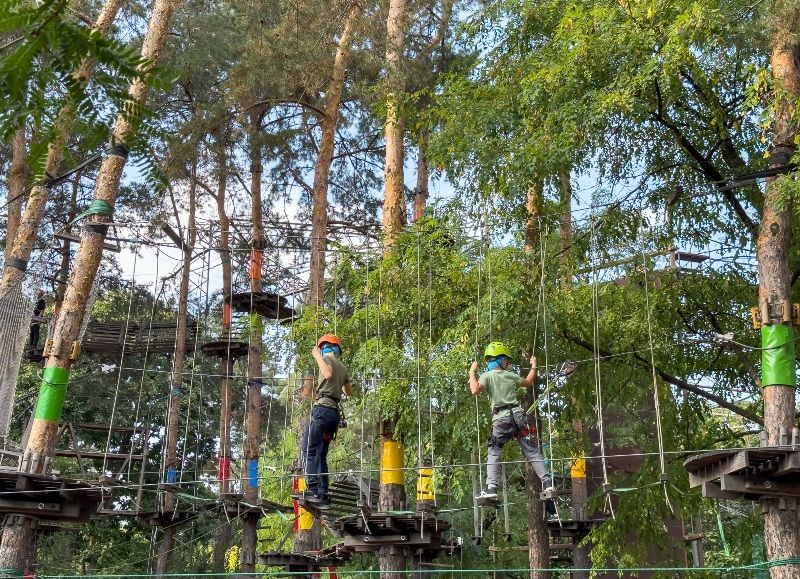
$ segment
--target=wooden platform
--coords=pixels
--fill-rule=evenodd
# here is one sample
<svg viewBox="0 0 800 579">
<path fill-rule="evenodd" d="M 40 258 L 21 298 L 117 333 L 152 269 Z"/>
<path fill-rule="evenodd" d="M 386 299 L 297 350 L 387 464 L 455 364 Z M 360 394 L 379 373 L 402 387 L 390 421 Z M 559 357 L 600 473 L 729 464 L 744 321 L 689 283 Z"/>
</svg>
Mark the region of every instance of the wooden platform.
<svg viewBox="0 0 800 579">
<path fill-rule="evenodd" d="M 432 551 L 439 551 L 443 548 L 442 533 L 449 530 L 451 526 L 449 522 L 426 513 L 387 512 L 389 513 L 375 513 L 367 516 L 357 515 L 336 519 L 330 526 L 334 532 L 343 538 L 345 547 L 350 547 L 356 552 L 374 552 L 385 546 L 408 547 L 417 552 Z"/>
<path fill-rule="evenodd" d="M 88 521 L 97 511 L 105 496 L 104 489 L 81 482 L 42 475 L 34 475 L 25 473 L 0 471 L 0 514 L 20 514 L 43 520 L 82 522 Z"/>
<path fill-rule="evenodd" d="M 201 347 L 202 352 L 207 356 L 224 359 L 229 357 L 234 359 L 248 356 L 249 346 L 246 342 L 231 340 L 224 340 L 220 340 L 205 342 Z"/>
<path fill-rule="evenodd" d="M 103 517 L 128 517 L 137 518 L 145 522 L 150 526 L 155 526 L 160 527 L 176 525 L 182 525 L 194 519 L 199 515 L 199 511 L 177 511 L 167 512 L 147 510 L 126 510 L 104 509 L 97 512 L 97 515 Z"/>
<path fill-rule="evenodd" d="M 175 351 L 176 333 L 176 322 L 164 323 L 132 322 L 108 323 L 90 322 L 82 342 L 82 352 L 89 354 L 121 354 L 124 348 L 125 354 L 170 354 Z M 195 320 L 188 320 L 185 344 L 187 353 L 195 350 L 198 328 Z"/>
<path fill-rule="evenodd" d="M 551 537 L 571 538 L 575 544 L 579 543 L 595 527 L 603 523 L 606 519 L 596 519 L 574 520 L 561 519 L 553 521 L 547 520 L 548 531 Z"/>
<path fill-rule="evenodd" d="M 246 314 L 255 313 L 267 319 L 273 319 L 278 320 L 282 323 L 289 323 L 295 318 L 295 313 L 293 309 L 288 306 L 288 300 L 283 296 L 268 292 L 241 292 L 226 296 L 225 302 L 230 304 L 232 309 L 237 312 Z"/>
<path fill-rule="evenodd" d="M 280 551 L 267 552 L 259 555 L 259 562 L 268 567 L 284 567 L 287 573 L 314 572 L 321 572 L 323 568 L 334 567 L 345 564 L 351 558 L 352 549 L 345 548 L 342 543 L 316 552 L 291 553 Z"/>
<path fill-rule="evenodd" d="M 704 497 L 725 499 L 758 501 L 762 499 L 777 498 L 800 498 L 800 446 L 763 446 L 750 449 L 713 451 L 693 456 L 684 462 L 684 466 L 689 473 L 690 487 L 701 487 Z"/>
</svg>

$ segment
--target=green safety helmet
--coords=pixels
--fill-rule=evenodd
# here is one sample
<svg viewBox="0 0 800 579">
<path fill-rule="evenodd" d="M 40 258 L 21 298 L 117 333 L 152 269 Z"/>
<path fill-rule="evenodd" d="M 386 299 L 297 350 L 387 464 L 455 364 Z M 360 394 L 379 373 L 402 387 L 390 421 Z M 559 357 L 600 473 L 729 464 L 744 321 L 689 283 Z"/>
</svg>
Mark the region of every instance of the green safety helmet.
<svg viewBox="0 0 800 579">
<path fill-rule="evenodd" d="M 485 358 L 494 358 L 500 356 L 505 356 L 511 358 L 510 350 L 505 344 L 501 342 L 496 341 L 488 344 L 485 350 L 484 354 Z"/>
</svg>

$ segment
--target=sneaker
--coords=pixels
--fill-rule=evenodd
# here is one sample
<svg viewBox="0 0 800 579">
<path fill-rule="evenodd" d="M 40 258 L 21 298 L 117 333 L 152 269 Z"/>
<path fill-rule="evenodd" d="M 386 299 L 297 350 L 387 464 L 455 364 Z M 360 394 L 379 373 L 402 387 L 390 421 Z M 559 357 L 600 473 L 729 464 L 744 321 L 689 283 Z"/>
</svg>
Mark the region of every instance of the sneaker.
<svg viewBox="0 0 800 579">
<path fill-rule="evenodd" d="M 547 522 L 557 522 L 560 520 L 558 514 L 558 513 L 547 514 Z"/>
<path fill-rule="evenodd" d="M 498 496 L 496 487 L 488 487 L 483 489 L 480 494 L 475 497 L 478 501 L 490 501 L 497 500 Z"/>
</svg>

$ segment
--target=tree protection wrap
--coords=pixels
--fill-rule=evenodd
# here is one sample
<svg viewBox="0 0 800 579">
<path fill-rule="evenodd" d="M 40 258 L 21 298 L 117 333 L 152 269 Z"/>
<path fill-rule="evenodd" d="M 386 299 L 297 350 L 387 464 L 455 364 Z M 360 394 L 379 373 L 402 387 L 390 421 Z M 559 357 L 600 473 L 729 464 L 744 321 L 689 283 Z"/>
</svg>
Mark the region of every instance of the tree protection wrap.
<svg viewBox="0 0 800 579">
<path fill-rule="evenodd" d="M 35 413 L 36 419 L 58 422 L 60 419 L 65 397 L 70 371 L 59 367 L 46 367 L 43 372 L 39 395 Z"/>
<path fill-rule="evenodd" d="M 792 387 L 796 386 L 796 370 L 794 336 L 792 327 L 784 324 L 766 325 L 761 327 L 762 339 L 762 386 L 780 385 Z"/>
</svg>

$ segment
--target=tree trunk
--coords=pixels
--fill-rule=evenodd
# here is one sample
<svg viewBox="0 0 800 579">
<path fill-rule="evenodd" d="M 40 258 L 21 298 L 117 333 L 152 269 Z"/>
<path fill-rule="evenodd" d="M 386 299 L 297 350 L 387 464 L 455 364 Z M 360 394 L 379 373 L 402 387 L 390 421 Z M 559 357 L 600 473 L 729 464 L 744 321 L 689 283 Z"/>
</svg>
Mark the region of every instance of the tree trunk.
<svg viewBox="0 0 800 579">
<path fill-rule="evenodd" d="M 259 499 L 259 477 L 252 478 L 251 474 L 257 471 L 259 456 L 262 373 L 262 321 L 258 315 L 250 313 L 250 321 L 247 392 L 245 424 L 245 447 L 243 468 L 247 469 L 244 496 L 245 501 L 254 505 Z M 252 236 L 253 242 L 250 269 L 250 286 L 252 292 L 262 292 L 261 267 L 261 257 L 265 244 L 262 210 L 261 183 L 262 161 L 261 144 L 259 138 L 264 111 L 257 111 L 252 114 L 250 119 L 251 140 L 250 155 L 252 210 Z M 255 571 L 257 543 L 258 514 L 251 514 L 243 518 L 243 530 L 241 554 L 241 570 L 246 573 Z"/>
<path fill-rule="evenodd" d="M 184 366 L 185 362 L 188 309 L 188 299 L 191 276 L 192 253 L 196 240 L 196 225 L 195 220 L 197 184 L 197 155 L 196 151 L 192 163 L 189 188 L 189 202 L 186 243 L 184 250 L 178 301 L 176 344 L 173 365 L 166 431 L 165 468 L 165 482 L 169 485 L 178 484 L 178 458 L 177 453 Z M 164 537 L 159 554 L 156 570 L 156 576 L 160 577 L 166 574 L 178 525 L 171 524 L 164 528 Z M 175 509 L 175 499 L 173 487 L 168 486 L 164 494 L 162 509 L 164 513 L 172 513 Z"/>
<path fill-rule="evenodd" d="M 570 287 L 572 283 L 572 262 L 571 257 L 572 251 L 571 247 L 572 243 L 572 217 L 571 212 L 572 190 L 569 173 L 559 176 L 560 184 L 560 195 L 559 204 L 561 209 L 559 222 L 560 226 L 561 247 L 560 260 L 562 268 L 562 284 L 564 288 Z"/>
<path fill-rule="evenodd" d="M 232 533 L 232 523 L 229 521 L 222 524 L 216 534 L 214 541 L 214 548 L 212 558 L 212 573 L 225 573 L 225 565 L 227 552 L 231 545 Z"/>
<path fill-rule="evenodd" d="M 17 130 L 11 144 L 12 155 L 7 180 L 7 212 L 8 210 L 5 253 L 8 259 L 13 241 L 16 237 L 20 222 L 24 195 L 27 184 L 27 167 L 26 128 L 24 124 Z"/>
<path fill-rule="evenodd" d="M 531 464 L 526 462 L 525 469 L 525 490 L 527 506 L 528 538 L 529 568 L 534 569 L 549 569 L 549 535 L 545 515 L 544 503 L 539 496 L 542 489 L 540 479 L 533 469 Z M 527 391 L 524 401 L 524 407 L 529 408 L 539 397 L 538 384 L 534 384 L 531 390 Z M 545 579 L 551 575 L 548 571 L 530 571 L 530 579 Z M 538 426 L 541 422 L 538 415 L 538 409 L 534 409 L 533 425 L 538 431 Z M 535 192 L 539 190 L 533 187 L 534 191 L 529 191 L 530 195 L 538 197 Z M 532 202 L 531 207 L 539 207 L 538 203 Z M 535 214 L 529 214 L 529 218 L 538 216 Z M 537 275 L 532 275 L 531 279 L 536 279 Z M 541 437 L 541 433 L 537 431 L 536 435 Z"/>
<path fill-rule="evenodd" d="M 387 22 L 387 45 L 386 52 L 388 93 L 385 132 L 386 149 L 385 158 L 385 190 L 383 208 L 384 247 L 390 247 L 406 223 L 406 205 L 404 191 L 404 150 L 403 146 L 404 120 L 401 109 L 402 103 L 402 96 L 405 91 L 402 66 L 402 55 L 404 43 L 406 0 L 390 0 Z"/>
<path fill-rule="evenodd" d="M 429 194 L 429 176 L 427 160 L 427 137 L 424 133 L 420 133 L 418 141 L 417 176 L 413 212 L 413 221 L 415 222 L 422 218 L 426 207 Z"/>
<path fill-rule="evenodd" d="M 549 535 L 544 514 L 544 503 L 540 500 L 541 482 L 530 464 L 526 463 L 525 475 L 527 503 L 529 564 L 531 569 L 549 569 Z M 552 575 L 546 571 L 530 571 L 530 579 L 546 579 Z"/>
<path fill-rule="evenodd" d="M 59 270 L 57 276 L 57 285 L 55 293 L 53 323 L 60 312 L 63 302 L 68 280 L 72 243 L 68 240 L 62 240 L 63 245 L 61 251 L 61 261 Z M 70 203 L 65 230 L 69 234 L 72 229 L 70 224 L 75 218 L 77 214 L 77 198 L 80 185 L 79 186 L 80 173 L 77 174 L 73 185 L 70 199 Z"/>
<path fill-rule="evenodd" d="M 298 516 L 293 547 L 293 552 L 298 553 L 319 550 L 322 546 L 321 525 L 319 520 L 297 504 Z M 298 461 L 295 468 L 295 473 L 304 473 L 305 467 L 303 460 L 306 449 L 302 447 L 306 443 L 305 439 L 310 413 L 310 407 L 313 403 L 314 385 L 314 377 L 312 373 L 304 377 L 299 397 L 300 418 L 297 433 L 297 453 Z M 300 480 L 297 486 L 301 486 Z"/>
<path fill-rule="evenodd" d="M 540 231 L 541 199 L 543 186 L 541 181 L 532 181 L 528 186 L 526 194 L 526 209 L 527 217 L 525 227 L 525 251 L 528 256 L 536 256 L 540 251 Z"/>
<path fill-rule="evenodd" d="M 795 423 L 795 359 L 791 321 L 791 276 L 788 253 L 791 240 L 792 205 L 780 196 L 774 178 L 767 182 L 762 218 L 757 238 L 757 255 L 759 266 L 759 303 L 762 314 L 762 347 L 772 349 L 762 352 L 762 385 L 764 389 L 764 427 L 770 445 L 782 444 L 781 433 L 790 433 Z M 791 0 L 776 2 L 774 18 L 775 32 L 771 57 L 772 72 L 776 84 L 773 135 L 771 145 L 770 167 L 784 166 L 795 151 L 794 143 L 798 128 L 792 122 L 793 104 L 800 96 L 800 47 L 796 42 L 796 30 L 787 29 L 787 24 L 797 20 L 788 14 L 799 9 Z M 775 499 L 765 501 L 764 533 L 768 560 L 778 560 L 800 556 L 800 531 L 796 511 Z M 771 567 L 770 576 L 774 579 L 800 576 L 800 564 Z"/>
<path fill-rule="evenodd" d="M 404 509 L 406 501 L 404 481 L 403 460 L 403 446 L 394 439 L 394 420 L 385 420 L 383 424 L 381 470 L 378 511 L 383 512 Z M 407 563 L 407 558 L 403 547 L 397 546 L 386 546 L 379 549 L 378 556 L 381 579 L 401 579 L 407 576 L 405 572 Z"/>
<path fill-rule="evenodd" d="M 14 239 L 9 235 L 6 242 L 6 259 L 0 284 L 0 295 L 5 294 L 12 287 L 16 286 L 23 278 L 50 195 L 50 190 L 45 186 L 37 185 L 31 190 Z M 64 149 L 69 137 L 76 114 L 74 103 L 66 102 L 59 111 L 55 123 L 55 138 L 49 145 L 44 172 L 45 176 L 57 176 L 63 157 Z M 92 29 L 102 34 L 108 34 L 123 0 L 106 0 Z M 85 85 L 92 74 L 95 63 L 92 59 L 85 59 L 73 75 L 73 81 Z M 124 121 L 119 116 L 115 135 L 119 137 L 127 136 L 129 128 L 127 122 L 124 127 L 119 124 Z M 145 95 L 146 87 L 142 81 L 136 81 L 132 87 L 141 86 L 142 95 Z M 107 165 L 113 157 L 120 158 L 113 155 L 104 160 L 103 167 Z M 9 259 L 15 260 L 11 266 Z"/>
<path fill-rule="evenodd" d="M 357 0 L 351 4 L 335 54 L 332 76 L 328 86 L 325 114 L 322 120 L 322 133 L 315 171 L 312 194 L 312 223 L 309 286 L 309 304 L 318 308 L 324 304 L 324 277 L 326 262 L 328 215 L 328 183 L 331 166 L 334 154 L 335 134 L 338 121 L 338 115 L 345 78 L 347 60 L 353 33 L 357 22 L 363 11 L 363 0 Z"/>
<path fill-rule="evenodd" d="M 102 224 L 110 220 L 106 215 L 92 215 L 86 220 L 95 227 L 84 228 L 72 275 L 69 281 L 61 314 L 56 323 L 51 353 L 44 371 L 31 432 L 24 451 L 22 469 L 27 472 L 44 473 L 55 446 L 57 430 L 66 391 L 72 359 L 73 345 L 78 338 L 86 310 L 87 300 L 101 260 L 106 229 Z M 146 63 L 157 63 L 159 55 L 166 42 L 169 24 L 179 0 L 156 0 L 142 47 L 142 56 Z M 94 196 L 95 201 L 103 201 L 113 208 L 126 158 L 118 151 L 105 157 L 99 171 Z M 32 545 L 34 537 L 30 524 L 16 525 L 7 517 L 3 532 L 2 545 L 17 546 L 18 551 L 24 551 L 26 546 Z M 4 547 L 0 549 L 0 568 L 22 571 L 23 556 Z M 117 119 L 114 133 L 115 143 L 125 143 L 133 134 L 134 129 L 126 116 L 120 115 Z M 133 100 L 143 105 L 146 101 L 148 88 L 143 80 L 137 79 L 132 83 L 129 93 Z M 30 228 L 32 237 L 37 227 L 30 227 L 31 222 L 23 217 L 18 238 L 26 227 Z M 16 247 L 25 244 L 23 239 L 15 248 L 13 255 L 19 257 Z M 25 209 L 27 214 L 33 198 Z"/>
</svg>

